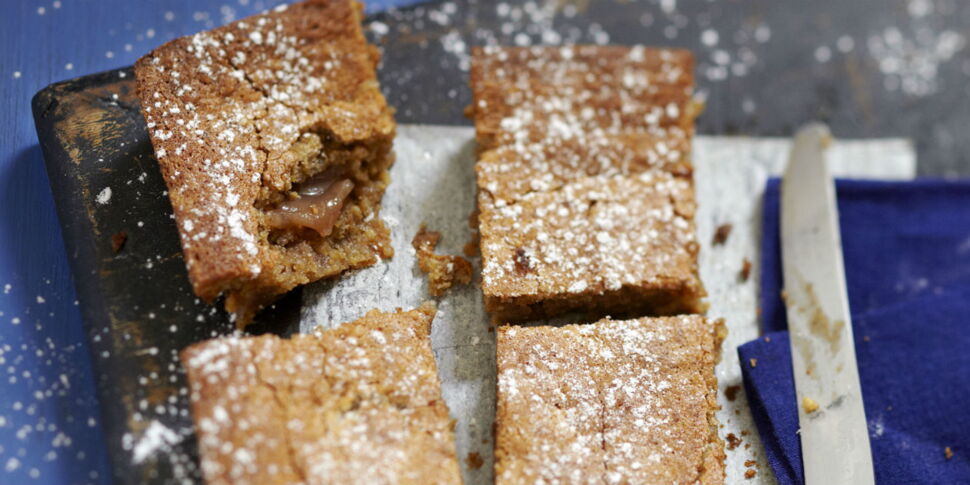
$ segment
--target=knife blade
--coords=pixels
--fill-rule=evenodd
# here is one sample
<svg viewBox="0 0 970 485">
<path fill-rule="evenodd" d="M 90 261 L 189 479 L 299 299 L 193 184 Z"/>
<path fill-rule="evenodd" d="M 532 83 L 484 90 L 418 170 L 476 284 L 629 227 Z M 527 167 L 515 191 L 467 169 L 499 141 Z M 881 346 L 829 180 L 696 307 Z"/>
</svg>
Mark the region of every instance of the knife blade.
<svg viewBox="0 0 970 485">
<path fill-rule="evenodd" d="M 793 369 L 799 413 L 800 436 L 806 485 L 856 484 L 866 485 L 875 483 L 871 452 L 859 377 L 845 280 L 841 239 L 834 185 L 824 151 L 832 140 L 828 128 L 819 122 L 800 128 L 794 139 L 789 161 L 783 176 L 781 199 L 781 236 L 784 279 L 784 295 L 787 311 Z"/>
</svg>

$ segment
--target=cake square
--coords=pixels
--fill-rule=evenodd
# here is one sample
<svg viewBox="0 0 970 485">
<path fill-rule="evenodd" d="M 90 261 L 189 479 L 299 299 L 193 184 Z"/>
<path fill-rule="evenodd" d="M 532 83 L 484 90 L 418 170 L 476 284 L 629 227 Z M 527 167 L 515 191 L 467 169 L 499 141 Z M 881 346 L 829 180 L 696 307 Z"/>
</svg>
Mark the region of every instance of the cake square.
<svg viewBox="0 0 970 485">
<path fill-rule="evenodd" d="M 698 105 L 693 100 L 693 57 L 683 50 L 612 46 L 569 46 L 517 48 L 478 48 L 473 51 L 471 114 L 475 120 L 478 154 L 476 165 L 483 269 L 483 290 L 486 308 L 499 321 L 515 321 L 556 316 L 573 310 L 602 315 L 676 314 L 702 312 L 705 293 L 697 272 L 697 246 L 693 226 L 694 200 L 690 153 Z"/>
<path fill-rule="evenodd" d="M 415 310 L 395 313 L 372 311 L 359 320 L 309 335 L 297 335 L 287 340 L 272 336 L 219 338 L 191 346 L 180 355 L 189 380 L 203 475 L 209 485 L 227 484 L 314 483 L 461 483 L 451 419 L 443 401 L 429 336 L 435 308 L 427 304 Z"/>
<path fill-rule="evenodd" d="M 693 133 L 693 121 L 701 109 L 693 99 L 693 55 L 687 50 L 613 46 L 567 46 L 563 47 L 474 47 L 470 80 L 473 96 L 470 112 L 475 121 L 477 140 L 482 151 L 506 144 L 528 144 L 550 139 L 587 139 L 619 134 L 649 133 L 656 137 L 690 137 Z"/>
<path fill-rule="evenodd" d="M 599 314 L 624 315 L 697 313 L 702 309 L 701 298 L 705 294 L 697 272 L 697 245 L 693 221 L 695 206 L 691 181 L 660 171 L 653 171 L 632 176 L 588 177 L 569 183 L 554 191 L 530 193 L 509 204 L 493 201 L 485 190 L 479 194 L 482 270 L 482 287 L 486 309 L 500 319 L 522 321 L 577 311 Z"/>
<path fill-rule="evenodd" d="M 559 483 L 685 483 L 720 484 L 724 482 L 724 446 L 717 432 L 717 384 L 714 372 L 724 334 L 723 323 L 695 315 L 622 321 L 602 320 L 593 324 L 558 327 L 500 326 L 497 338 L 497 398 L 495 468 L 496 484 Z"/>
<path fill-rule="evenodd" d="M 388 231 L 378 216 L 381 197 L 387 184 L 395 122 L 376 81 L 375 67 L 380 55 L 366 41 L 361 30 L 362 6 L 350 0 L 308 0 L 164 44 L 135 63 L 137 90 L 153 147 L 168 188 L 189 276 L 196 294 L 209 302 L 225 294 L 225 307 L 243 327 L 259 309 L 296 286 L 369 265 L 392 254 Z"/>
</svg>

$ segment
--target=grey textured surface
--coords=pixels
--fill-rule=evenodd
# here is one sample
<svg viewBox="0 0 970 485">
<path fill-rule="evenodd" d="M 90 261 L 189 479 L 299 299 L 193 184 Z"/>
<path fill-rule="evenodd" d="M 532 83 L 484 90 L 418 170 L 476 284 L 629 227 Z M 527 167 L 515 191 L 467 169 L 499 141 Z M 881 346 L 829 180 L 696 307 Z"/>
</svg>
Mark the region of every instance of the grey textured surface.
<svg viewBox="0 0 970 485">
<path fill-rule="evenodd" d="M 758 336 L 757 300 L 761 202 L 766 178 L 780 173 L 787 159 L 789 140 L 736 137 L 698 137 L 694 148 L 698 209 L 696 221 L 701 251 L 701 276 L 709 292 L 710 316 L 725 318 L 729 332 L 718 367 L 721 437 L 733 433 L 745 443 L 728 453 L 728 484 L 743 480 L 746 460 L 755 460 L 760 466 L 756 479 L 744 483 L 773 483 L 742 389 L 733 402 L 725 398 L 723 389 L 742 382 L 735 347 Z M 391 172 L 392 182 L 384 198 L 381 215 L 391 228 L 395 258 L 334 281 L 306 287 L 300 327 L 304 332 L 318 325 L 330 326 L 353 320 L 371 309 L 413 308 L 429 298 L 425 278 L 418 270 L 410 242 L 422 222 L 443 235 L 438 252 L 458 255 L 472 234 L 467 221 L 474 207 L 474 132 L 472 128 L 402 124 L 396 142 L 397 161 Z M 482 304 L 481 293 L 474 280 L 472 285 L 457 287 L 442 296 L 432 332 L 432 343 L 442 380 L 444 397 L 457 424 L 457 446 L 467 484 L 491 484 L 495 383 L 494 336 Z M 903 139 L 835 142 L 830 154 L 835 174 L 861 177 L 902 179 L 914 176 L 916 161 L 912 145 Z M 724 245 L 712 247 L 711 240 L 717 225 L 733 223 L 733 231 Z M 737 274 L 745 257 L 754 263 L 749 281 L 740 282 Z M 474 471 L 463 461 L 470 452 L 480 453 L 485 465 Z M 472 259 L 477 274 L 480 261 Z"/>
</svg>

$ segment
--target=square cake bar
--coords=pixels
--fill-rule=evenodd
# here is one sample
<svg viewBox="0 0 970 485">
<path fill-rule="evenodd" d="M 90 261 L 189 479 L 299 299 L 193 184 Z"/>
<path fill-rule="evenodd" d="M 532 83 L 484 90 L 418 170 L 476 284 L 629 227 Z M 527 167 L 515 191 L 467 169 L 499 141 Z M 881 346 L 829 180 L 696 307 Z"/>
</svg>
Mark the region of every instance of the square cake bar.
<svg viewBox="0 0 970 485">
<path fill-rule="evenodd" d="M 395 313 L 371 312 L 359 320 L 310 335 L 297 335 L 287 341 L 273 336 L 219 338 L 191 346 L 181 356 L 188 375 L 203 475 L 209 485 L 250 484 L 436 483 L 461 484 L 451 418 L 444 403 L 429 335 L 435 309 L 429 304 L 415 310 Z"/>
<path fill-rule="evenodd" d="M 498 377 L 495 458 L 495 480 L 498 485 L 542 483 L 643 483 L 722 484 L 724 480 L 724 445 L 718 434 L 715 367 L 724 333 L 723 323 L 696 315 L 620 321 L 603 320 L 593 324 L 558 327 L 500 326 L 497 337 L 497 369 Z"/>
<path fill-rule="evenodd" d="M 475 123 L 480 152 L 506 144 L 521 145 L 545 141 L 596 138 L 625 133 L 648 133 L 661 138 L 669 136 L 690 138 L 693 133 L 693 121 L 701 109 L 693 99 L 693 55 L 686 50 L 612 46 L 568 46 L 564 47 L 485 47 L 473 49 L 473 62 L 470 77 L 473 99 L 470 111 Z"/>
<path fill-rule="evenodd" d="M 625 313 L 642 314 L 651 312 L 665 314 L 693 313 L 700 310 L 698 301 L 703 289 L 696 274 L 697 244 L 695 240 L 693 218 L 695 206 L 691 181 L 656 170 L 632 176 L 591 177 L 567 184 L 554 191 L 529 193 L 512 204 L 498 205 L 485 190 L 479 194 L 482 266 L 482 285 L 487 310 L 509 320 L 520 321 L 577 311 L 617 315 Z"/>
<path fill-rule="evenodd" d="M 164 44 L 136 62 L 137 91 L 153 147 L 169 191 L 188 272 L 195 293 L 209 302 L 225 294 L 225 307 L 243 327 L 259 309 L 296 286 L 369 265 L 392 254 L 388 230 L 378 216 L 381 198 L 387 184 L 395 122 L 376 81 L 375 67 L 380 55 L 367 43 L 361 30 L 362 6 L 351 0 L 307 0 Z"/>
<path fill-rule="evenodd" d="M 472 88 L 474 98 L 470 112 L 475 121 L 478 145 L 477 178 L 485 307 L 497 320 L 514 321 L 550 317 L 573 311 L 615 315 L 696 313 L 703 310 L 704 289 L 697 272 L 697 250 L 693 224 L 694 200 L 690 154 L 697 105 L 692 101 L 693 59 L 688 51 L 614 46 L 577 46 L 549 48 L 480 48 L 473 51 Z"/>
</svg>

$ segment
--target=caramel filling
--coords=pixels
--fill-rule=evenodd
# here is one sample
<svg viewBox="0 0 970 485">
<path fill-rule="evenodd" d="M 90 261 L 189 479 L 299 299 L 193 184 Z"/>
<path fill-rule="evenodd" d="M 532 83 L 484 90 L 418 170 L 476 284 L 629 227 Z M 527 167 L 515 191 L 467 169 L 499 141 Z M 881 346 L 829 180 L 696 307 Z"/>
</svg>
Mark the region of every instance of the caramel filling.
<svg viewBox="0 0 970 485">
<path fill-rule="evenodd" d="M 293 229 L 306 228 L 315 231 L 322 237 L 326 237 L 330 235 L 347 198 L 354 188 L 354 182 L 328 170 L 300 184 L 295 190 L 297 197 L 282 203 L 276 208 L 267 212 L 267 224 L 274 229 Z"/>
</svg>

